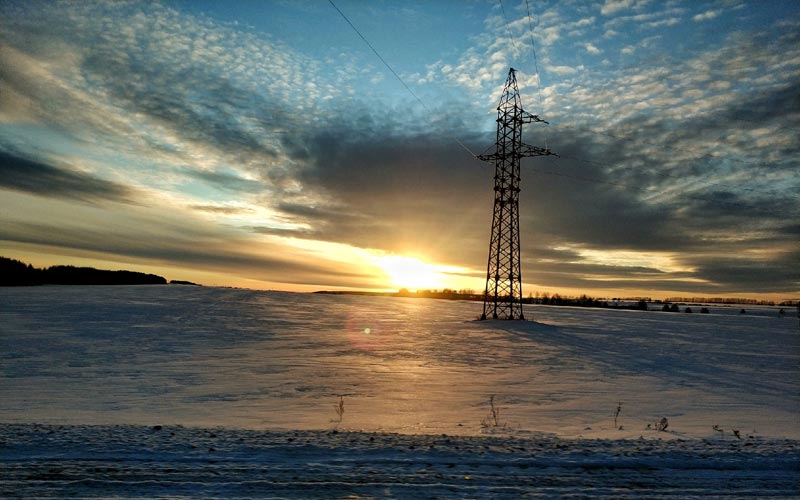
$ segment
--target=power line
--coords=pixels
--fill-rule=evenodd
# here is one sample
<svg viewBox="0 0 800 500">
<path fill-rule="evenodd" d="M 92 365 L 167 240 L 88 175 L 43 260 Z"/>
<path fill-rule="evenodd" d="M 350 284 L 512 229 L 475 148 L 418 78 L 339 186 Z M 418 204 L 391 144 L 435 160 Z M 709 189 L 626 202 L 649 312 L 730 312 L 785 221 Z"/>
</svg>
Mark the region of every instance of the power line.
<svg viewBox="0 0 800 500">
<path fill-rule="evenodd" d="M 525 0 L 526 5 L 529 29 L 529 33 L 533 56 L 535 73 L 536 74 L 537 90 L 541 108 L 542 108 L 542 115 L 544 115 L 544 100 L 542 99 L 541 88 L 541 78 L 538 67 L 538 63 L 534 40 L 533 35 L 533 27 L 532 23 L 531 18 L 530 8 L 528 0 Z"/>
<path fill-rule="evenodd" d="M 338 8 L 332 0 L 328 0 L 329 2 L 340 15 L 373 52 L 384 65 L 413 97 L 420 103 L 427 112 L 432 113 L 432 112 L 421 98 L 412 90 L 392 67 L 388 63 L 375 48 L 342 11 Z M 477 156 L 471 149 L 455 136 L 450 136 L 454 140 L 473 157 Z"/>
<path fill-rule="evenodd" d="M 517 46 L 516 41 L 513 36 L 510 28 L 510 24 L 507 17 L 502 0 L 498 0 L 502 13 L 505 23 L 506 29 L 510 43 L 514 52 L 514 58 L 516 59 L 518 56 Z"/>
</svg>

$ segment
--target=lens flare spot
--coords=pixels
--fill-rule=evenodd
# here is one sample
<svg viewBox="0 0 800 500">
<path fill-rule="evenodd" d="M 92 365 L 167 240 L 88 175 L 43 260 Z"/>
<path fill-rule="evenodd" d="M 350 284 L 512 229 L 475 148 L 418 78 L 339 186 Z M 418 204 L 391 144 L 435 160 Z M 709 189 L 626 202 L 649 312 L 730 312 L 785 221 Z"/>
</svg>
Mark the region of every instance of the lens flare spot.
<svg viewBox="0 0 800 500">
<path fill-rule="evenodd" d="M 380 350 L 393 334 L 394 330 L 393 324 L 373 314 L 367 314 L 358 311 L 354 311 L 348 315 L 345 325 L 346 334 L 353 347 L 361 351 L 374 352 Z"/>
</svg>

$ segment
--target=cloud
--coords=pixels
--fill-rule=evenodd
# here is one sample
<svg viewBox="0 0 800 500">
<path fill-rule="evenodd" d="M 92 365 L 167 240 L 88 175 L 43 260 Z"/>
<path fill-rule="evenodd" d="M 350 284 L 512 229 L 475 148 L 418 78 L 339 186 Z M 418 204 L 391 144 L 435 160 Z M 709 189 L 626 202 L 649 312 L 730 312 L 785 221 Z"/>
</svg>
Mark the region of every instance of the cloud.
<svg viewBox="0 0 800 500">
<path fill-rule="evenodd" d="M 601 14 L 605 15 L 609 15 L 614 14 L 622 10 L 630 9 L 636 6 L 646 5 L 647 1 L 631 0 L 605 0 L 604 4 L 601 8 Z"/>
<path fill-rule="evenodd" d="M 201 180 L 219 189 L 227 191 L 232 191 L 237 193 L 260 192 L 264 190 L 264 186 L 263 182 L 243 178 L 234 173 L 215 170 L 214 171 L 198 170 L 186 168 L 182 171 L 189 177 Z"/>
<path fill-rule="evenodd" d="M 698 22 L 706 21 L 713 19 L 717 17 L 721 14 L 721 10 L 709 10 L 702 13 L 696 15 L 692 17 L 693 21 Z"/>
<path fill-rule="evenodd" d="M 647 23 L 647 27 L 648 26 L 652 28 L 666 26 L 673 26 L 678 24 L 681 22 L 681 18 L 677 17 L 670 17 L 662 20 L 654 21 Z"/>
<path fill-rule="evenodd" d="M 244 207 L 224 206 L 216 205 L 190 205 L 188 208 L 199 211 L 206 212 L 216 213 L 228 215 L 244 214 L 253 213 L 253 209 L 248 208 Z"/>
<path fill-rule="evenodd" d="M 233 177 L 264 178 L 272 182 L 292 167 L 279 147 L 287 131 L 325 121 L 329 113 L 323 110 L 325 101 L 348 91 L 351 80 L 357 77 L 352 61 L 340 67 L 334 80 L 318 78 L 320 63 L 277 42 L 206 19 L 187 16 L 165 5 L 132 3 L 50 4 L 46 10 L 15 3 L 14 24 L 0 24 L 5 39 L 4 50 L 0 52 L 0 81 L 13 98 L 0 100 L 0 115 L 6 122 L 39 122 L 66 139 L 80 142 L 96 155 L 114 153 L 122 163 L 145 166 L 147 170 L 129 169 L 132 178 L 148 174 L 152 165 L 175 169 L 174 174 L 188 174 L 187 168 L 199 170 L 194 176 L 217 185 L 253 190 L 255 184 L 217 177 L 212 172 L 229 171 Z M 261 185 L 281 189 L 280 183 L 268 182 Z M 303 91 L 303 99 L 295 99 L 297 91 Z M 53 157 L 63 151 L 47 151 Z M 50 26 L 46 32 L 38 27 Z"/>
<path fill-rule="evenodd" d="M 586 43 L 584 47 L 587 52 L 594 55 L 602 53 L 602 50 L 596 47 L 596 46 L 591 43 Z"/>
<path fill-rule="evenodd" d="M 741 293 L 777 292 L 788 293 L 796 292 L 800 283 L 800 275 L 797 270 L 796 264 L 800 258 L 800 252 L 796 251 L 784 254 L 779 258 L 772 257 L 766 258 L 754 258 L 750 256 L 726 256 L 715 253 L 711 255 L 694 257 L 690 262 L 698 268 L 698 273 L 714 285 L 705 287 L 698 287 L 700 291 L 716 288 L 722 290 L 735 290 Z"/>
<path fill-rule="evenodd" d="M 416 251 L 441 260 L 460 260 L 461 249 L 468 246 L 472 225 L 464 216 L 480 213 L 483 220 L 490 210 L 490 190 L 479 187 L 491 180 L 487 165 L 469 157 L 453 139 L 442 133 L 409 136 L 396 130 L 377 130 L 369 134 L 341 127 L 306 139 L 310 159 L 308 168 L 302 172 L 299 179 L 306 189 L 318 191 L 330 202 L 326 205 L 311 207 L 289 203 L 281 204 L 278 208 L 296 223 L 315 228 L 315 236 L 329 241 L 347 242 L 365 248 L 375 248 L 393 252 Z M 484 199 L 482 210 L 472 206 L 476 199 Z M 468 141 L 474 149 L 477 141 Z M 486 230 L 480 225 L 478 230 L 482 233 Z M 454 130 L 455 135 L 467 136 Z"/>
<path fill-rule="evenodd" d="M 130 203 L 134 198 L 135 192 L 132 188 L 85 173 L 29 159 L 0 150 L 0 187 L 47 197 L 71 199 L 88 203 L 113 202 L 123 202 Z"/>
<path fill-rule="evenodd" d="M 630 29 L 624 25 L 628 23 L 634 23 L 638 25 L 644 25 L 652 28 L 664 25 L 675 25 L 680 19 L 680 15 L 684 13 L 686 9 L 681 7 L 671 7 L 667 4 L 663 10 L 655 10 L 629 15 L 616 16 L 611 18 L 604 23 L 605 29 L 617 30 Z"/>
<path fill-rule="evenodd" d="M 548 66 L 548 72 L 560 75 L 575 74 L 580 68 L 575 68 L 567 66 Z"/>
</svg>

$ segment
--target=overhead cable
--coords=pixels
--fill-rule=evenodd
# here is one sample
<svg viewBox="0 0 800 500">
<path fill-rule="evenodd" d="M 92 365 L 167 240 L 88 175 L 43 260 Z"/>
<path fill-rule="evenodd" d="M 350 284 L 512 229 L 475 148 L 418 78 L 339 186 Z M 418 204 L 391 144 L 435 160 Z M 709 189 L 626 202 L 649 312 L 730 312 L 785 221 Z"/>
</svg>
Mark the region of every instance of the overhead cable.
<svg viewBox="0 0 800 500">
<path fill-rule="evenodd" d="M 428 113 L 433 113 L 431 110 L 419 96 L 412 90 L 392 67 L 388 63 L 375 48 L 350 20 L 335 4 L 332 0 L 328 0 L 333 7 L 364 42 L 402 85 L 423 107 Z M 472 150 L 456 137 L 451 135 L 450 137 L 454 140 L 473 157 L 477 156 Z"/>
<path fill-rule="evenodd" d="M 541 108 L 542 108 L 542 115 L 545 115 L 544 110 L 544 102 L 542 97 L 541 88 L 541 78 L 538 67 L 538 63 L 534 39 L 533 34 L 534 29 L 532 24 L 530 8 L 528 0 L 525 0 L 526 5 L 529 29 L 529 33 L 533 56 L 534 66 L 536 76 L 537 90 Z"/>
<path fill-rule="evenodd" d="M 519 57 L 518 54 L 516 41 L 513 36 L 511 31 L 510 26 L 502 0 L 498 0 L 506 27 L 506 29 L 511 46 L 514 53 L 514 58 Z"/>
</svg>

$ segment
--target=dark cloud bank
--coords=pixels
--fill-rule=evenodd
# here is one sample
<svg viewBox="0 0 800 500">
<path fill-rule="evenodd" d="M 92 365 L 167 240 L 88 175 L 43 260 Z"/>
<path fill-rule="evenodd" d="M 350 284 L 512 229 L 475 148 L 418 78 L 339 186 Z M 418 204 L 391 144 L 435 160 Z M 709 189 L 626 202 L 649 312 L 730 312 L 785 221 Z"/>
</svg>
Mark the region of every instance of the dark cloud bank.
<svg viewBox="0 0 800 500">
<path fill-rule="evenodd" d="M 547 287 L 603 288 L 616 287 L 651 290 L 677 290 L 701 293 L 793 292 L 799 289 L 797 227 L 790 214 L 797 209 L 797 200 L 784 191 L 766 193 L 739 185 L 714 182 L 714 172 L 720 160 L 701 156 L 679 168 L 671 164 L 669 146 L 643 160 L 636 143 L 574 131 L 551 140 L 551 147 L 563 157 L 524 159 L 521 201 L 522 249 L 526 281 Z M 309 166 L 296 176 L 308 188 L 325 194 L 331 205 L 317 208 L 285 200 L 278 206 L 289 219 L 308 223 L 314 230 L 296 235 L 400 252 L 417 249 L 438 260 L 481 270 L 486 257 L 492 205 L 492 166 L 472 158 L 442 130 L 423 135 L 405 135 L 395 130 L 366 131 L 343 126 L 306 137 L 301 156 Z M 667 252 L 677 256 L 676 263 L 688 271 L 670 272 L 631 265 L 603 266 L 581 260 L 575 249 L 602 251 Z M 780 108 L 795 97 L 784 89 L 758 100 L 756 109 L 767 118 L 767 106 L 773 106 L 771 117 L 780 116 Z M 478 152 L 494 141 L 492 136 L 478 137 L 463 131 L 456 133 Z M 725 125 L 720 122 L 699 121 L 696 136 Z M 691 189 L 680 188 L 696 169 L 706 173 Z M 676 193 L 662 199 L 648 197 L 678 189 Z M 735 168 L 747 168 L 748 164 L 734 164 Z M 584 160 L 601 158 L 601 164 Z"/>
<path fill-rule="evenodd" d="M 0 187 L 33 194 L 51 197 L 69 199 L 92 203 L 103 201 L 122 201 L 129 202 L 133 200 L 134 190 L 121 184 L 101 179 L 92 175 L 59 167 L 46 163 L 22 157 L 15 154 L 0 150 Z"/>
</svg>

